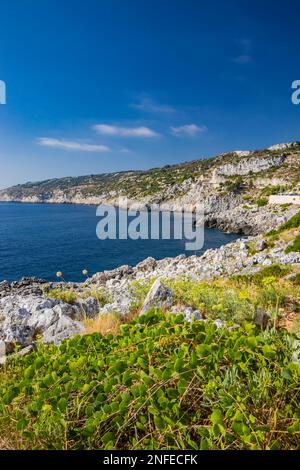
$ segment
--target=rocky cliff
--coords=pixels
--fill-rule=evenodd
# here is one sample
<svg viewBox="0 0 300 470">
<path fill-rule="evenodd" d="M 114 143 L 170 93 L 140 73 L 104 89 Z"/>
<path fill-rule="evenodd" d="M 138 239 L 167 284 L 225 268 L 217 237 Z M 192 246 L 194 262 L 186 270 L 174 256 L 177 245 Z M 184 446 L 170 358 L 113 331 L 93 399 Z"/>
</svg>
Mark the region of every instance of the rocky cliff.
<svg viewBox="0 0 300 470">
<path fill-rule="evenodd" d="M 204 204 L 206 224 L 225 230 L 254 235 L 274 227 L 293 215 L 296 209 L 292 207 L 267 206 L 268 196 L 280 192 L 294 192 L 300 190 L 300 142 L 294 142 L 287 144 L 277 144 L 267 149 L 255 151 L 239 151 L 222 154 L 210 159 L 202 159 L 175 165 L 143 171 L 135 171 L 95 175 L 73 178 L 61 178 L 16 186 L 0 191 L 0 200 L 37 203 L 111 204 L 124 207 L 128 198 L 129 203 L 135 203 L 136 207 L 147 208 L 151 207 L 155 209 L 159 205 L 166 209 L 172 210 L 193 209 L 199 202 Z"/>
</svg>

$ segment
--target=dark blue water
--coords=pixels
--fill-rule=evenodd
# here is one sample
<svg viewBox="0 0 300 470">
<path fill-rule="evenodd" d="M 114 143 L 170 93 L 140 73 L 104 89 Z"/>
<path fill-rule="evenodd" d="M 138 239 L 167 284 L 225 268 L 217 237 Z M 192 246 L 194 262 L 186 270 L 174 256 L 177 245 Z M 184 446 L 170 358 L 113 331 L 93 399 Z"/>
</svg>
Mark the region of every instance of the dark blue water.
<svg viewBox="0 0 300 470">
<path fill-rule="evenodd" d="M 83 281 L 82 269 L 87 268 L 90 276 L 96 272 L 117 267 L 123 264 L 134 265 L 149 256 L 160 259 L 185 253 L 190 256 L 196 252 L 185 251 L 185 240 L 99 240 L 96 235 L 96 226 L 100 219 L 96 215 L 96 206 L 79 205 L 36 204 L 0 203 L 0 279 L 17 280 L 24 276 L 36 276 L 49 280 L 54 280 L 56 271 L 62 271 L 64 279 L 72 281 Z M 237 238 L 236 235 L 223 233 L 215 229 L 205 229 L 205 243 L 202 252 L 209 248 L 216 248 Z"/>
</svg>

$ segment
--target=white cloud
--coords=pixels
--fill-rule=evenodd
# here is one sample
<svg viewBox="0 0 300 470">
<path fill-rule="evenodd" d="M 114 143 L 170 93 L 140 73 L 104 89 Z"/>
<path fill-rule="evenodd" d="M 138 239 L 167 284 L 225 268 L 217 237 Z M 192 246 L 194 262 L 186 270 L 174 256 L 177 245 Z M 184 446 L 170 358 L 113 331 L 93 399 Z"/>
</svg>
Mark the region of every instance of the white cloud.
<svg viewBox="0 0 300 470">
<path fill-rule="evenodd" d="M 133 152 L 133 151 L 127 148 L 122 148 L 118 151 L 121 153 L 128 154 L 132 154 Z"/>
<path fill-rule="evenodd" d="M 172 135 L 179 136 L 189 136 L 191 137 L 204 132 L 207 130 L 207 126 L 198 126 L 195 124 L 188 124 L 177 127 L 170 127 L 170 131 Z"/>
<path fill-rule="evenodd" d="M 97 132 L 103 135 L 113 136 L 130 137 L 155 137 L 159 135 L 158 133 L 147 127 L 142 126 L 140 127 L 124 127 L 112 125 L 104 124 L 98 124 L 93 127 Z"/>
<path fill-rule="evenodd" d="M 51 138 L 44 137 L 36 139 L 40 145 L 47 146 L 55 148 L 59 148 L 67 150 L 76 150 L 86 152 L 106 152 L 110 151 L 110 148 L 104 145 L 96 144 L 90 144 L 77 141 L 73 141 L 57 139 Z"/>
<path fill-rule="evenodd" d="M 164 114 L 176 113 L 176 109 L 173 107 L 169 105 L 163 104 L 161 104 L 152 99 L 149 95 L 145 94 L 143 94 L 138 98 L 138 102 L 137 103 L 133 103 L 132 102 L 131 107 L 142 111 L 153 113 L 166 113 Z"/>
</svg>

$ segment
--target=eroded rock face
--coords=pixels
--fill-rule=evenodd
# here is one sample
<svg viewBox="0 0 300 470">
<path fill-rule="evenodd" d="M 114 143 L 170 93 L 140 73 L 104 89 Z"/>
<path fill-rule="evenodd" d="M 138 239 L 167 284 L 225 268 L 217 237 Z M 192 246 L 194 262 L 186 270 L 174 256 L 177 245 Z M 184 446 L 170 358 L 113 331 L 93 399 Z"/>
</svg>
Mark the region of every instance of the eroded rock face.
<svg viewBox="0 0 300 470">
<path fill-rule="evenodd" d="M 248 159 L 242 159 L 240 162 L 232 164 L 226 164 L 218 168 L 218 174 L 226 176 L 239 175 L 246 175 L 250 173 L 257 173 L 282 164 L 285 158 L 284 156 L 267 156 L 263 158 L 257 158 L 253 157 Z"/>
<path fill-rule="evenodd" d="M 96 317 L 99 312 L 100 307 L 99 303 L 95 297 L 88 297 L 88 298 L 81 300 L 77 301 L 76 304 L 79 308 L 80 312 L 80 316 L 84 318 L 92 318 Z"/>
<path fill-rule="evenodd" d="M 268 150 L 275 151 L 281 150 L 285 150 L 290 148 L 295 147 L 298 145 L 298 142 L 288 142 L 286 143 L 281 143 L 273 145 L 269 147 L 268 146 Z"/>
<path fill-rule="evenodd" d="M 0 298 L 4 297 L 10 294 L 16 293 L 21 294 L 25 296 L 30 295 L 42 295 L 43 291 L 43 287 L 44 287 L 47 281 L 37 278 L 23 277 L 20 281 L 10 282 L 5 280 L 0 283 Z"/>
<path fill-rule="evenodd" d="M 40 296 L 26 295 L 28 296 L 12 294 L 0 299 L 0 341 L 4 341 L 6 352 L 12 352 L 16 343 L 24 348 L 35 342 L 39 335 L 44 342 L 59 343 L 62 339 L 71 337 L 78 333 L 82 333 L 84 329 L 83 325 L 78 320 L 80 317 L 80 312 L 77 306 L 73 306 L 54 299 L 46 299 Z"/>
</svg>

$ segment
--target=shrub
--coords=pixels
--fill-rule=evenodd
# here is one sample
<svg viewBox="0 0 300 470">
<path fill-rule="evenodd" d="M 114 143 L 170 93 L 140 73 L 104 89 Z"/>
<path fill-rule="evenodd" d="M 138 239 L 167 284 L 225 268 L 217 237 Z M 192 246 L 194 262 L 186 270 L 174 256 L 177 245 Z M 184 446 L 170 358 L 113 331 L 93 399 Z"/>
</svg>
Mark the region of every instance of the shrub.
<svg viewBox="0 0 300 470">
<path fill-rule="evenodd" d="M 100 307 L 104 306 L 107 302 L 108 304 L 110 300 L 107 295 L 104 291 L 104 289 L 101 289 L 97 288 L 99 289 L 89 289 L 85 290 L 81 296 L 84 299 L 91 297 L 95 298 L 97 300 Z"/>
<path fill-rule="evenodd" d="M 226 190 L 234 193 L 238 193 L 242 190 L 244 186 L 242 177 L 240 176 L 236 176 L 233 180 L 229 180 L 225 182 Z"/>
<path fill-rule="evenodd" d="M 297 213 L 286 222 L 280 226 L 279 225 L 278 229 L 273 229 L 266 234 L 274 239 L 278 239 L 278 235 L 285 231 L 290 229 L 299 228 L 300 226 L 300 211 Z"/>
<path fill-rule="evenodd" d="M 268 186 L 262 189 L 261 194 L 261 195 L 266 196 L 274 195 L 285 192 L 287 189 L 287 187 L 285 186 L 275 185 L 277 186 Z"/>
<path fill-rule="evenodd" d="M 153 310 L 129 325 L 122 325 L 119 336 L 94 334 L 66 340 L 61 346 L 39 346 L 38 351 L 28 356 L 14 359 L 0 375 L 0 433 L 7 436 L 8 431 L 19 438 L 23 448 L 47 449 L 299 449 L 299 388 L 300 364 L 291 360 L 295 354 L 293 338 L 284 332 L 261 331 L 249 324 L 237 329 L 218 328 L 211 322 L 196 321 L 192 323 L 184 322 L 181 315 L 165 316 Z"/>
<path fill-rule="evenodd" d="M 268 200 L 265 198 L 261 198 L 256 201 L 258 207 L 262 207 L 267 205 L 268 204 Z"/>
<path fill-rule="evenodd" d="M 285 230 L 289 229 L 296 228 L 300 227 L 300 211 L 297 213 L 292 217 L 285 223 L 280 226 L 278 230 L 279 233 Z"/>
<path fill-rule="evenodd" d="M 46 295 L 51 298 L 55 299 L 60 300 L 66 303 L 72 304 L 76 301 L 78 297 L 75 291 L 74 290 L 62 289 L 53 289 L 48 291 Z"/>
<path fill-rule="evenodd" d="M 275 279 L 279 279 L 285 276 L 290 273 L 291 267 L 286 265 L 282 266 L 277 264 L 273 264 L 262 269 L 257 272 L 251 274 L 243 275 L 239 275 L 233 276 L 234 279 L 250 283 L 253 283 L 257 285 L 261 285 L 261 283 L 265 278 L 274 277 Z"/>
<path fill-rule="evenodd" d="M 298 235 L 295 239 L 292 244 L 288 245 L 288 246 L 285 251 L 286 253 L 295 252 L 300 252 L 300 235 Z"/>
</svg>

